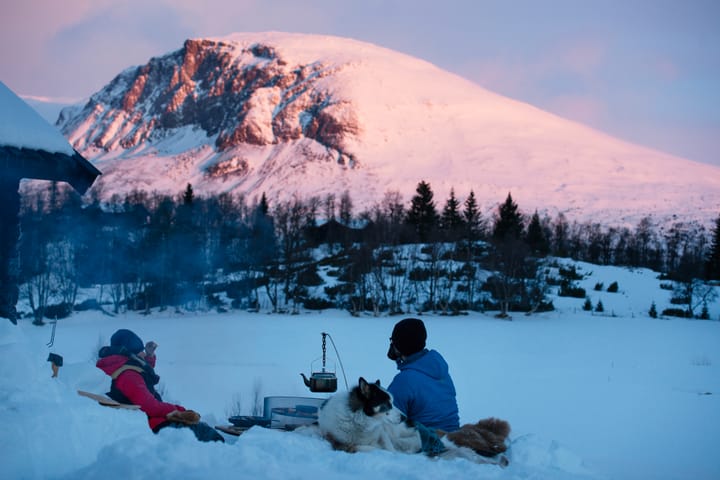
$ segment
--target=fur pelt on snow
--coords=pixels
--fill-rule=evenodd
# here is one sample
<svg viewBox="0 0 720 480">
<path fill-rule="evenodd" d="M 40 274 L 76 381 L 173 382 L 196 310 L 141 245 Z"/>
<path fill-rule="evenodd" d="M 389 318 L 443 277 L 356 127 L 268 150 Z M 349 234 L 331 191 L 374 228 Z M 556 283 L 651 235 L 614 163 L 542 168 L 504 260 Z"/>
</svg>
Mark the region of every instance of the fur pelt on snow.
<svg viewBox="0 0 720 480">
<path fill-rule="evenodd" d="M 456 445 L 470 448 L 475 452 L 484 456 L 491 457 L 506 451 L 507 449 L 505 442 L 511 430 L 508 422 L 500 419 L 492 418 L 488 418 L 479 421 L 474 424 L 468 424 L 464 425 L 457 431 L 448 433 L 444 432 L 438 432 L 442 437 L 443 435 Z"/>
</svg>

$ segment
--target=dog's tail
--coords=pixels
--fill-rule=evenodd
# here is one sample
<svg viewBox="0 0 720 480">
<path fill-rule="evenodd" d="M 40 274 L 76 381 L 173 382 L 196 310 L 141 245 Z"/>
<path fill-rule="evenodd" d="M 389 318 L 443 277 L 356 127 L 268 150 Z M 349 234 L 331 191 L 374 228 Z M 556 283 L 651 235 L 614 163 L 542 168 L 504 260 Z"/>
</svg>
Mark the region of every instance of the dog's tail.
<svg viewBox="0 0 720 480">
<path fill-rule="evenodd" d="M 508 450 L 505 442 L 511 430 L 509 423 L 507 421 L 490 417 L 492 418 L 483 419 L 474 424 L 467 424 L 462 426 L 459 430 L 445 434 L 450 441 L 459 446 L 468 447 L 480 455 L 488 457 L 492 457 Z"/>
</svg>

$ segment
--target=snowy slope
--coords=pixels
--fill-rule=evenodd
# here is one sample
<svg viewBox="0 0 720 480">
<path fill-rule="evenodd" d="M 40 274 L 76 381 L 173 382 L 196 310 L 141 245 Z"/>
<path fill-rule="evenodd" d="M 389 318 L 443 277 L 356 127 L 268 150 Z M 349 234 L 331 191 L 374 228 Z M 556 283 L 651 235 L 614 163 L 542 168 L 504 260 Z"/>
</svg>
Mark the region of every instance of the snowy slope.
<svg viewBox="0 0 720 480">
<path fill-rule="evenodd" d="M 265 192 L 271 200 L 350 191 L 358 211 L 380 201 L 387 190 L 398 190 L 408 202 L 420 180 L 430 181 L 441 206 L 453 186 L 462 201 L 472 189 L 487 212 L 511 193 L 524 211 L 563 211 L 571 219 L 634 225 L 645 215 L 654 215 L 659 223 L 675 216 L 708 224 L 720 210 L 720 168 L 685 160 L 615 139 L 607 135 L 489 91 L 426 62 L 381 47 L 344 38 L 288 33 L 240 33 L 221 38 L 188 40 L 182 49 L 121 73 L 79 112 L 66 112 L 62 129 L 77 149 L 103 170 L 103 194 L 124 193 L 136 187 L 177 194 L 190 182 L 198 193 L 232 191 L 253 196 Z"/>
<path fill-rule="evenodd" d="M 717 347 L 720 341 L 720 302 L 710 305 L 712 321 L 649 318 L 645 312 L 653 300 L 660 310 L 669 306 L 668 291 L 660 289 L 656 272 L 578 264 L 586 278 L 579 283 L 591 292 L 593 284 L 619 282 L 619 293 L 589 293 L 594 303 L 601 299 L 607 311 L 602 315 L 581 311 L 582 299 L 554 299 L 558 311 L 532 316 L 516 315 L 511 322 L 476 313 L 461 317 L 423 316 L 429 331 L 429 346 L 445 354 L 456 384 L 462 423 L 493 415 L 511 423 L 511 465 L 506 469 L 459 460 L 438 460 L 381 451 L 353 454 L 334 451 L 317 435 L 254 429 L 223 444 L 199 444 L 187 431 L 165 431 L 153 436 L 142 413 L 107 409 L 75 394 L 77 389 L 105 392 L 110 382 L 94 365 L 96 352 L 117 328 L 129 328 L 159 343 L 157 368 L 165 398 L 198 410 L 209 424 L 224 423 L 228 414 L 252 414 L 255 391 L 262 396 L 313 396 L 302 384 L 299 372 L 309 373 L 312 361 L 321 356 L 320 332 L 331 332 L 350 384 L 361 375 L 388 384 L 396 370 L 386 356 L 388 334 L 399 317 L 352 317 L 341 311 L 279 315 L 238 312 L 214 314 L 155 312 L 151 315 L 125 314 L 113 317 L 88 311 L 59 322 L 53 348 L 46 347 L 51 327 L 35 327 L 26 319 L 17 326 L 0 322 L 0 440 L 0 478 L 135 479 L 179 478 L 302 479 L 329 478 L 351 480 L 371 478 L 436 479 L 640 479 L 719 479 L 720 473 L 715 451 L 720 439 L 720 360 Z M 51 379 L 47 352 L 62 354 L 65 360 L 58 379 Z M 338 369 L 339 387 L 344 388 L 342 372 Z"/>
</svg>

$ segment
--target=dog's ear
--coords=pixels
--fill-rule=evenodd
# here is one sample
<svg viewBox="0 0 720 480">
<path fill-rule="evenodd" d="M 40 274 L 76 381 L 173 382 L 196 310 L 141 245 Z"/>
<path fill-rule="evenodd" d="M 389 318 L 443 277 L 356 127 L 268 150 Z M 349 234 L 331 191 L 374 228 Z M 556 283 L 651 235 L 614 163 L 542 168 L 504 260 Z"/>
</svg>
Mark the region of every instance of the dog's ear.
<svg viewBox="0 0 720 480">
<path fill-rule="evenodd" d="M 368 382 L 362 377 L 360 377 L 359 380 L 359 387 L 360 391 L 365 397 L 369 396 L 370 390 Z"/>
<path fill-rule="evenodd" d="M 377 381 L 376 379 L 375 385 L 379 387 L 381 386 L 381 383 L 379 379 Z"/>
</svg>

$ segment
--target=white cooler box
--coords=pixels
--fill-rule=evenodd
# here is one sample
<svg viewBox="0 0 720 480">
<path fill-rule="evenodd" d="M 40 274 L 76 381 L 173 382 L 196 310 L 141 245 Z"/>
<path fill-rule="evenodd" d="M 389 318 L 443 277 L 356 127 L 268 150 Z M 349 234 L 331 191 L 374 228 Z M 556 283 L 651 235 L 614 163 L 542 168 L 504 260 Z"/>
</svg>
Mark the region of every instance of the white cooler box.
<svg viewBox="0 0 720 480">
<path fill-rule="evenodd" d="M 303 425 L 307 425 L 317 422 L 319 409 L 327 399 L 324 398 L 283 396 L 264 397 L 264 417 L 270 419 L 270 427 L 273 428 L 291 430 Z"/>
</svg>

